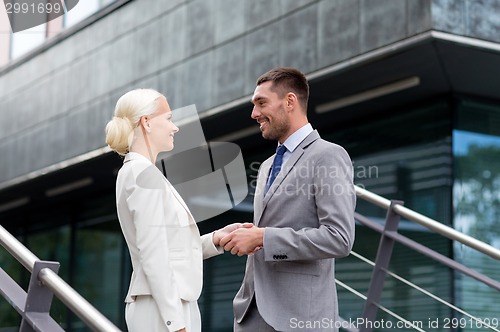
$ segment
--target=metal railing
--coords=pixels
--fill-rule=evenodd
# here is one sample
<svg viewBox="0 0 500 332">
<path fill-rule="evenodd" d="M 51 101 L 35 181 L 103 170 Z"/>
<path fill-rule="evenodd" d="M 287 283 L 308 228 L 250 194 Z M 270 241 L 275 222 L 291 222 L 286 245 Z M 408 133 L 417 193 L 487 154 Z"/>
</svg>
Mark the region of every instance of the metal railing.
<svg viewBox="0 0 500 332">
<path fill-rule="evenodd" d="M 351 254 L 374 267 L 367 294 L 365 295 L 341 281 L 336 279 L 336 284 L 366 301 L 360 322 L 375 322 L 378 310 L 381 310 L 405 324 L 405 328 L 412 328 L 418 331 L 424 331 L 423 329 L 380 304 L 380 300 L 384 287 L 385 278 L 388 275 L 456 311 L 481 324 L 485 328 L 499 332 L 498 326 L 488 324 L 458 307 L 444 300 L 396 274 L 389 271 L 388 268 L 395 242 L 400 243 L 454 270 L 462 273 L 500 292 L 500 282 L 492 279 L 457 262 L 452 259 L 437 252 L 404 236 L 397 231 L 401 216 L 419 224 L 451 240 L 457 241 L 495 259 L 500 261 L 500 250 L 423 215 L 404 207 L 402 202 L 389 200 L 357 186 L 355 188 L 357 197 L 387 210 L 385 225 L 383 226 L 357 213 L 354 218 L 363 225 L 381 234 L 379 246 L 375 262 L 369 260 L 355 252 Z M 361 328 L 357 325 L 346 326 L 345 331 L 373 331 L 372 324 L 361 324 Z"/>
<path fill-rule="evenodd" d="M 393 209 L 394 213 L 411 221 L 415 222 L 448 238 L 462 243 L 467 246 L 475 249 L 497 260 L 500 260 L 500 251 L 492 246 L 473 238 L 439 222 L 416 212 L 400 204 L 394 204 Z M 391 201 L 373 193 L 360 187 L 356 186 L 355 188 L 357 197 L 388 210 L 391 205 Z"/>
<path fill-rule="evenodd" d="M 389 275 L 397 279 L 472 319 L 477 319 L 454 305 L 443 300 L 388 270 L 394 244 L 398 242 L 437 261 L 442 264 L 467 275 L 495 289 L 500 291 L 500 282 L 481 274 L 398 233 L 400 216 L 417 223 L 449 239 L 457 241 L 495 259 L 500 260 L 500 250 L 456 230 L 437 221 L 422 215 L 403 206 L 402 202 L 391 201 L 359 187 L 355 187 L 357 197 L 387 210 L 386 224 L 383 226 L 357 213 L 354 218 L 362 224 L 380 233 L 381 238 L 375 262 L 370 261 L 355 252 L 351 253 L 356 257 L 373 266 L 373 271 L 368 293 L 364 295 L 340 281 L 336 279 L 337 284 L 352 292 L 366 301 L 363 313 L 363 321 L 374 321 L 379 309 L 401 321 L 411 325 L 411 323 L 379 303 L 384 286 L 385 276 Z M 0 292 L 18 312 L 22 317 L 20 331 L 48 331 L 52 332 L 65 331 L 49 315 L 50 306 L 53 293 L 89 327 L 94 331 L 116 332 L 121 331 L 57 275 L 59 263 L 41 261 L 18 240 L 0 226 L 0 244 L 31 273 L 31 279 L 27 293 L 0 268 Z M 345 327 L 346 331 L 371 331 L 371 328 L 363 327 L 359 330 L 355 327 Z M 485 326 L 495 331 L 500 331 L 492 326 Z M 424 331 L 417 326 L 413 326 L 415 330 Z"/>
<path fill-rule="evenodd" d="M 20 331 L 48 331 L 52 332 L 63 331 L 62 327 L 50 317 L 49 313 L 53 293 L 60 300 L 90 328 L 94 331 L 111 332 L 119 332 L 120 330 L 63 280 L 57 273 L 60 263 L 41 261 L 19 241 L 0 225 L 0 244 L 31 273 L 31 278 L 27 293 L 0 268 L 0 292 L 22 317 Z"/>
</svg>

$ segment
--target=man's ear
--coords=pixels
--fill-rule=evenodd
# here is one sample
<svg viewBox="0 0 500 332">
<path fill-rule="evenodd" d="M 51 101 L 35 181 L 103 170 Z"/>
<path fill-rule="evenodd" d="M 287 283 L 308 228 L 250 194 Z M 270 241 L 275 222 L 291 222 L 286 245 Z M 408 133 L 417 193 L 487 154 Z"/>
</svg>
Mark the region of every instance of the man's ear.
<svg viewBox="0 0 500 332">
<path fill-rule="evenodd" d="M 298 99 L 295 93 L 291 92 L 290 92 L 285 96 L 286 108 L 289 112 L 290 111 L 294 109 L 297 105 L 298 101 Z"/>
</svg>

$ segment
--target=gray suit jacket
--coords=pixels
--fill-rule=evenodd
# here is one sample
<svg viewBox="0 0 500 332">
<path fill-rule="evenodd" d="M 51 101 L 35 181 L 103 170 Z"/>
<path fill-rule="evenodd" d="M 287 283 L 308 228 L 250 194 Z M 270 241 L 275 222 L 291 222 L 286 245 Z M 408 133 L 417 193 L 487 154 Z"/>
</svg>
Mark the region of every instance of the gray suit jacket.
<svg viewBox="0 0 500 332">
<path fill-rule="evenodd" d="M 346 151 L 341 146 L 322 140 L 317 132 L 313 130 L 295 150 L 285 164 L 267 193 L 264 196 L 265 185 L 274 157 L 267 159 L 261 166 L 258 174 L 256 191 L 254 199 L 254 223 L 260 227 L 266 227 L 265 231 L 263 249 L 248 257 L 243 283 L 234 300 L 234 311 L 236 321 L 241 323 L 254 295 L 260 313 L 267 323 L 279 331 L 300 331 L 302 326 L 313 326 L 313 331 L 336 331 L 334 322 L 338 319 L 337 297 L 334 276 L 334 258 L 346 257 L 352 248 L 354 237 L 354 213 L 356 198 L 353 185 L 352 163 Z"/>
</svg>

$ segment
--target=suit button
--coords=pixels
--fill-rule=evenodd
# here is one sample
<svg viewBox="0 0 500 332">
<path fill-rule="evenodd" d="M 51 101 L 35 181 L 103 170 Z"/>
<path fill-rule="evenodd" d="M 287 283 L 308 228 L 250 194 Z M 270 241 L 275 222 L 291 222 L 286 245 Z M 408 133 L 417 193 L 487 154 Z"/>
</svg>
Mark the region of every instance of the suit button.
<svg viewBox="0 0 500 332">
<path fill-rule="evenodd" d="M 171 325 L 171 321 L 167 321 L 166 324 L 167 326 Z"/>
</svg>

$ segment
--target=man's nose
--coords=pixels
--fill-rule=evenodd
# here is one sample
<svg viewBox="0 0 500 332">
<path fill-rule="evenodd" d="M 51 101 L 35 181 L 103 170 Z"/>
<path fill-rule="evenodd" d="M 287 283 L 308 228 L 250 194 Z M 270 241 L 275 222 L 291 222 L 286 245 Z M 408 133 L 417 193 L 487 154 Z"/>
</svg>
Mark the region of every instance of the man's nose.
<svg viewBox="0 0 500 332">
<path fill-rule="evenodd" d="M 255 108 L 257 107 L 253 107 L 252 111 L 251 116 L 252 119 L 256 119 L 260 116 L 260 112 Z"/>
</svg>

